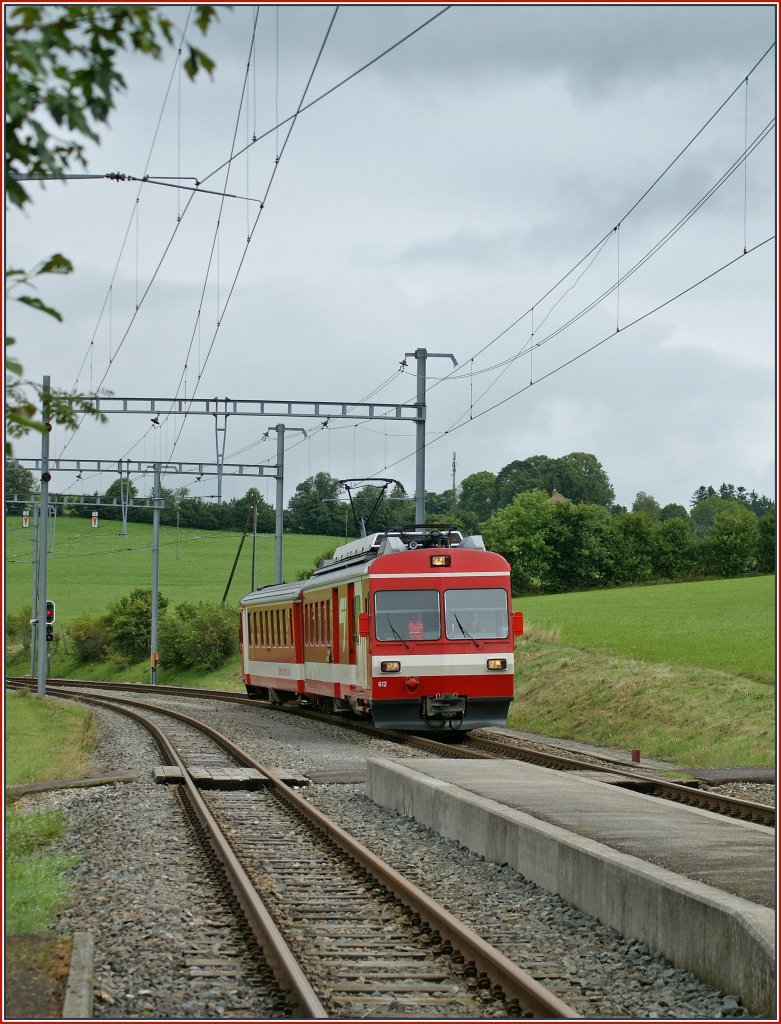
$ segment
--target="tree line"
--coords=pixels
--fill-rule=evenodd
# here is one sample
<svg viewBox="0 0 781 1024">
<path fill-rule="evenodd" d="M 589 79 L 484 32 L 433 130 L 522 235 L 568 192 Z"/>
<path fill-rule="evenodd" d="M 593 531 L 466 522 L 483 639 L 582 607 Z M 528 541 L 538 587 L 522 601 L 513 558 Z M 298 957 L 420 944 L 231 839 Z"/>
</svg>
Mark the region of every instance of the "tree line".
<svg viewBox="0 0 781 1024">
<path fill-rule="evenodd" d="M 775 571 L 775 505 L 769 497 L 733 484 L 699 485 L 689 500 L 689 508 L 673 503 L 662 506 L 649 493 L 638 491 L 631 509 L 615 504 L 615 493 L 606 473 L 594 454 L 575 452 L 556 459 L 541 455 L 513 461 L 496 473 L 485 470 L 467 476 L 455 490 L 426 493 L 427 523 L 456 526 L 468 533 L 483 533 L 487 546 L 505 556 L 512 566 L 515 593 L 556 592 L 596 587 Z M 368 485 L 345 502 L 341 482 L 323 471 L 299 483 L 284 512 L 285 531 L 348 538 L 356 537 L 363 519 L 369 532 L 415 525 L 415 501 L 399 486 Z M 190 496 L 186 488 L 163 490 L 162 524 L 202 529 L 241 530 L 251 527 L 255 506 L 259 533 L 274 532 L 275 512 L 254 487 L 243 497 L 218 504 Z M 97 504 L 77 504 L 73 497 L 59 495 L 61 513 L 89 518 L 96 507 L 102 519 L 121 519 L 120 484 L 117 479 L 104 494 L 90 496 Z M 6 497 L 31 498 L 35 493 L 35 477 L 28 470 L 6 463 Z M 130 506 L 127 519 L 134 522 L 152 522 L 152 507 Z M 20 513 L 23 499 L 15 505 L 6 503 L 7 512 Z M 130 496 L 139 497 L 136 485 L 130 481 Z"/>
</svg>

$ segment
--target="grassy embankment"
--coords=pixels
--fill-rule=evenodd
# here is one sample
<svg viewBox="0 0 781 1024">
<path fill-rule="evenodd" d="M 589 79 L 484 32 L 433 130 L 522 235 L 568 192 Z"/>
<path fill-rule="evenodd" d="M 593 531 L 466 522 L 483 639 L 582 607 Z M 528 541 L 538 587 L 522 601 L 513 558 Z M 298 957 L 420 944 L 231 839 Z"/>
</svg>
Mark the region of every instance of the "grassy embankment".
<svg viewBox="0 0 781 1024">
<path fill-rule="evenodd" d="M 9 786 L 47 779 L 79 776 L 89 770 L 89 753 L 98 739 L 91 714 L 84 708 L 51 698 L 39 698 L 26 691 L 7 695 L 5 704 L 6 726 L 6 779 Z M 73 860 L 48 849 L 63 832 L 65 825 L 61 814 L 55 811 L 22 813 L 11 805 L 6 813 L 6 929 L 8 934 L 29 934 L 44 930 L 55 912 L 66 903 L 68 890 L 67 871 Z"/>
<path fill-rule="evenodd" d="M 517 599 L 513 604 L 524 611 L 527 634 L 518 646 L 516 699 L 511 707 L 510 724 L 518 729 L 624 749 L 639 748 L 642 753 L 689 766 L 758 766 L 775 764 L 775 577 L 765 577 L 645 587 Z"/>
</svg>

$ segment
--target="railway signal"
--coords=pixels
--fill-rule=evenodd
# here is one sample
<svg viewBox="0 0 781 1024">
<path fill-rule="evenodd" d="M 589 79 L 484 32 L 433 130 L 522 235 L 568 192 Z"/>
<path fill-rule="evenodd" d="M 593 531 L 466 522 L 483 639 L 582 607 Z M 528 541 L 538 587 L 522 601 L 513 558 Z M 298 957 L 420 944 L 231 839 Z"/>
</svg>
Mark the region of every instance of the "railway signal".
<svg viewBox="0 0 781 1024">
<path fill-rule="evenodd" d="M 49 642 L 53 641 L 54 635 L 53 625 L 55 621 L 55 604 L 52 600 L 47 600 L 46 605 L 46 641 Z"/>
</svg>

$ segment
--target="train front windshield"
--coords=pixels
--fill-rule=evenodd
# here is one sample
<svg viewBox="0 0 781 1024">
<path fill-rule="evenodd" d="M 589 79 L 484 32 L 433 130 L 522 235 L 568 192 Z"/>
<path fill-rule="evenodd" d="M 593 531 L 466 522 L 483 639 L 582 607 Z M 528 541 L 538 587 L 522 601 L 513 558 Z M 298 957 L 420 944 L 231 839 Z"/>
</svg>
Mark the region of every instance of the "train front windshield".
<svg viewBox="0 0 781 1024">
<path fill-rule="evenodd" d="M 465 637 L 479 639 L 503 639 L 509 636 L 508 598 L 505 589 L 461 589 L 445 591 L 444 599 L 446 630 L 447 639 L 461 639 Z"/>
<path fill-rule="evenodd" d="M 375 596 L 375 629 L 377 640 L 383 641 L 402 640 L 439 640 L 441 636 L 440 611 L 440 594 L 435 590 L 393 590 L 377 592 Z"/>
<path fill-rule="evenodd" d="M 440 594 L 437 590 L 382 590 L 375 594 L 375 633 L 378 641 L 435 641 L 441 639 Z M 473 639 L 477 640 L 504 639 L 509 636 L 508 596 L 505 590 L 498 588 L 480 589 L 453 589 L 444 591 L 445 636 L 451 640 Z"/>
</svg>

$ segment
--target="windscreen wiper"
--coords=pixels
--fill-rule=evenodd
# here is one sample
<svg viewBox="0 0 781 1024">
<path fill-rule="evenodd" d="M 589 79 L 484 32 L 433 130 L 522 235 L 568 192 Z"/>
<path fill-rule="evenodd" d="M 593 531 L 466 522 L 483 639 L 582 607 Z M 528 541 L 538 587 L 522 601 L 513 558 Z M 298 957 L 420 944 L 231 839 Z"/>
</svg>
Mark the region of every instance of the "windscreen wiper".
<svg viewBox="0 0 781 1024">
<path fill-rule="evenodd" d="M 454 618 L 463 635 L 474 643 L 477 648 L 480 646 L 477 640 L 468 633 L 464 627 L 456 614 L 454 612 Z"/>
<path fill-rule="evenodd" d="M 386 617 L 391 630 L 394 636 L 404 645 L 405 649 L 409 651 L 410 649 L 408 645 L 394 627 L 389 614 L 386 614 Z"/>
</svg>

